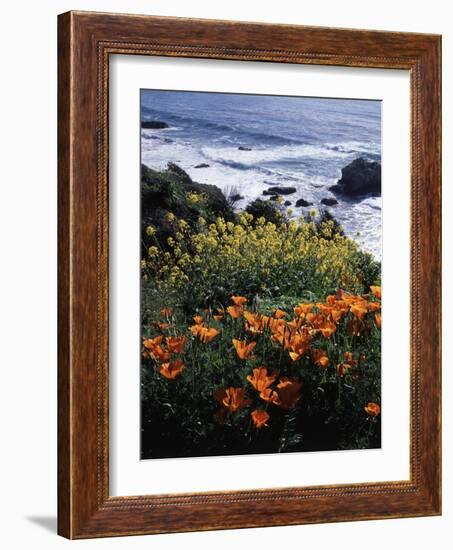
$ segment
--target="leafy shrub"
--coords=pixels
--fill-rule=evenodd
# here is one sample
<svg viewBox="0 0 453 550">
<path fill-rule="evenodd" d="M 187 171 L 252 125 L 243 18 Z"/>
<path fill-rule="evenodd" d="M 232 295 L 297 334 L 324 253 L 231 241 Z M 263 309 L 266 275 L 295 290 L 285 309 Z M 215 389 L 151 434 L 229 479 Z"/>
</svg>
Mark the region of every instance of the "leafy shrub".
<svg viewBox="0 0 453 550">
<path fill-rule="evenodd" d="M 155 301 L 157 293 L 164 294 L 168 303 L 175 299 L 189 312 L 199 307 L 207 307 L 224 304 L 233 293 L 237 292 L 251 299 L 258 297 L 274 297 L 284 295 L 301 298 L 308 293 L 320 297 L 333 292 L 340 286 L 353 292 L 361 292 L 371 284 L 378 283 L 379 266 L 361 252 L 356 243 L 338 232 L 332 220 L 317 224 L 305 220 L 286 222 L 276 225 L 263 217 L 256 219 L 249 213 L 239 214 L 237 223 L 226 221 L 219 216 L 211 225 L 201 216 L 196 225 L 190 225 L 183 219 L 178 219 L 172 214 L 167 214 L 167 222 L 173 225 L 172 237 L 167 238 L 166 250 L 157 242 L 149 248 L 147 258 L 141 262 L 145 279 L 144 292 L 152 293 Z"/>
<path fill-rule="evenodd" d="M 253 216 L 253 219 L 256 220 L 263 218 L 269 222 L 274 224 L 278 226 L 285 222 L 286 218 L 276 204 L 268 200 L 256 199 L 249 204 L 246 209 L 246 212 Z"/>
</svg>

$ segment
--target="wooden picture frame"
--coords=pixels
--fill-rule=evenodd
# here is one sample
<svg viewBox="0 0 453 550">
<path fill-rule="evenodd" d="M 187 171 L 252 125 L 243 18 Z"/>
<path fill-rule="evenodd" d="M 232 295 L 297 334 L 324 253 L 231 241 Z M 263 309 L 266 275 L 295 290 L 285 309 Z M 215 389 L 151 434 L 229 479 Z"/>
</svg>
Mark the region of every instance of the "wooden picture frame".
<svg viewBox="0 0 453 550">
<path fill-rule="evenodd" d="M 436 35 L 341 29 L 81 12 L 70 12 L 59 16 L 58 39 L 59 54 L 58 149 L 59 266 L 58 429 L 58 533 L 68 538 L 81 538 L 251 527 L 436 515 L 441 513 L 441 129 L 441 38 Z M 207 58 L 410 70 L 411 120 L 411 229 L 410 418 L 410 481 L 359 484 L 148 496 L 116 497 L 109 496 L 108 443 L 109 439 L 108 244 L 108 114 L 109 58 L 110 54 Z"/>
</svg>

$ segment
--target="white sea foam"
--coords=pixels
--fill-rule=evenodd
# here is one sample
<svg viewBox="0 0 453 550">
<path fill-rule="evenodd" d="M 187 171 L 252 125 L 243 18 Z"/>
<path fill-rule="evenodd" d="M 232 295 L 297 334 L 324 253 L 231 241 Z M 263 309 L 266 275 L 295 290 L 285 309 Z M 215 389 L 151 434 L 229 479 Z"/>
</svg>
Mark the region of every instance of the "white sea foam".
<svg viewBox="0 0 453 550">
<path fill-rule="evenodd" d="M 250 201 L 263 196 L 263 192 L 272 185 L 289 185 L 297 188 L 295 193 L 285 196 L 284 200 L 292 201 L 293 216 L 299 216 L 313 208 L 317 209 L 326 208 L 319 202 L 325 197 L 335 197 L 338 201 L 338 205 L 327 208 L 341 224 L 347 235 L 358 241 L 362 248 L 370 252 L 377 258 L 381 259 L 381 197 L 368 197 L 361 200 L 346 200 L 340 196 L 334 195 L 327 189 L 337 182 L 341 174 L 340 167 L 334 177 L 327 177 L 319 174 L 311 175 L 300 169 L 284 169 L 264 164 L 286 159 L 311 158 L 320 159 L 335 158 L 340 159 L 339 165 L 344 166 L 355 156 L 349 151 L 373 152 L 373 146 L 357 142 L 343 143 L 343 151 L 331 149 L 336 145 L 330 143 L 325 146 L 293 145 L 247 151 L 240 151 L 235 147 L 195 147 L 189 142 L 172 136 L 170 140 L 159 131 L 150 133 L 144 130 L 141 135 L 152 139 L 142 139 L 142 162 L 153 169 L 164 170 L 169 162 L 174 162 L 186 171 L 192 179 L 201 183 L 214 184 L 227 195 L 234 190 L 244 198 L 235 204 L 236 209 L 244 209 Z M 295 202 L 301 198 L 314 204 L 307 208 L 295 208 Z M 207 163 L 209 167 L 196 169 L 195 165 Z"/>
<path fill-rule="evenodd" d="M 338 150 L 339 152 L 350 153 L 360 153 L 379 154 L 379 145 L 372 142 L 352 141 L 345 141 L 340 144 L 332 143 L 326 143 L 325 147 L 329 149 Z"/>
<path fill-rule="evenodd" d="M 210 160 L 223 163 L 227 162 L 253 166 L 259 163 L 272 162 L 296 159 L 315 158 L 313 159 L 336 158 L 344 157 L 347 153 L 324 147 L 315 145 L 300 145 L 288 145 L 264 149 L 238 150 L 238 147 L 223 147 L 219 148 L 207 147 L 202 147 L 202 152 L 205 157 Z"/>
</svg>

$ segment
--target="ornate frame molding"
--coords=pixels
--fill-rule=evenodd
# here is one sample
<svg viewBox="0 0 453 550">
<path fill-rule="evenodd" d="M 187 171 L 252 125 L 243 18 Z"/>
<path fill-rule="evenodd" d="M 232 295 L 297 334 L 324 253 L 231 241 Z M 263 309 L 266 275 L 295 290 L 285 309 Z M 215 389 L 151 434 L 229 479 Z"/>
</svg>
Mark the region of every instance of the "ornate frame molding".
<svg viewBox="0 0 453 550">
<path fill-rule="evenodd" d="M 440 37 L 429 35 L 155 17 L 72 12 L 59 16 L 59 527 L 60 535 L 75 538 L 369 519 L 440 514 L 441 483 L 440 472 L 440 302 L 440 205 L 440 148 Z M 127 497 L 109 497 L 108 477 L 108 117 L 109 55 L 167 56 L 384 68 L 410 70 L 411 77 L 411 443 L 409 481 L 245 491 Z"/>
</svg>

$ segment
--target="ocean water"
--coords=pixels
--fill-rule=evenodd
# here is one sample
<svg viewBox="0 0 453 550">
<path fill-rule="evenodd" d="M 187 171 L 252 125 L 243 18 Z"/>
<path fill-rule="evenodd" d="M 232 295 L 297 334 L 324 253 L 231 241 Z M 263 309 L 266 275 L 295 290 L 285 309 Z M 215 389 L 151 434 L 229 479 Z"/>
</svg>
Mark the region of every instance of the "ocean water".
<svg viewBox="0 0 453 550">
<path fill-rule="evenodd" d="M 358 241 L 362 248 L 372 253 L 377 259 L 381 259 L 381 197 L 367 197 L 352 200 L 337 196 L 327 189 L 341 178 L 341 169 L 357 157 L 381 161 L 381 105 L 378 101 L 190 92 L 141 90 L 141 119 L 165 121 L 170 128 L 158 130 L 141 129 L 142 162 L 151 168 L 164 169 L 169 161 L 177 163 L 197 182 L 217 185 L 225 194 L 236 192 L 245 197 L 234 206 L 239 210 L 245 208 L 250 201 L 262 195 L 264 190 L 273 185 L 295 186 L 296 192 L 283 198 L 292 202 L 293 216 L 299 216 L 309 210 L 325 208 L 320 202 L 323 198 L 336 198 L 340 204 L 326 207 L 342 225 L 347 235 Z M 308 208 L 295 208 L 295 203 L 300 197 L 314 204 Z M 209 164 L 208 168 L 194 168 L 201 163 Z M 237 147 L 246 147 L 251 151 L 241 151 Z"/>
</svg>

